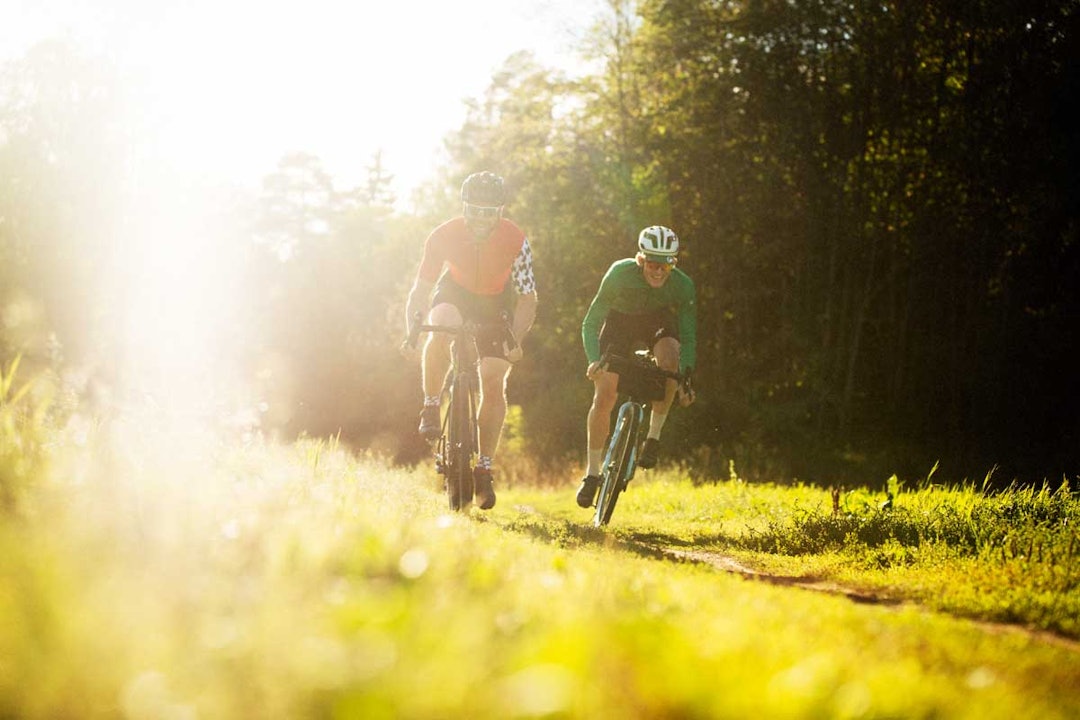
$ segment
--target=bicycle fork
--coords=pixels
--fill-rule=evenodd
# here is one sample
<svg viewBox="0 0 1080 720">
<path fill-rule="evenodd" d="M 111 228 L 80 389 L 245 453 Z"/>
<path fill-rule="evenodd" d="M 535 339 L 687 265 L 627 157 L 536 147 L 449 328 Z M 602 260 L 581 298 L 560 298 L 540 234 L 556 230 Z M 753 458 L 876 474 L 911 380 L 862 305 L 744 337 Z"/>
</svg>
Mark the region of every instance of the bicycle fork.
<svg viewBox="0 0 1080 720">
<path fill-rule="evenodd" d="M 442 393 L 444 398 L 444 405 L 447 409 L 442 422 L 442 431 L 435 456 L 436 472 L 445 475 L 454 458 L 470 457 L 478 451 L 477 429 L 469 419 L 475 417 L 476 407 L 471 385 L 472 378 L 459 376 L 454 380 L 452 372 L 447 377 Z"/>
<path fill-rule="evenodd" d="M 625 433 L 629 445 L 626 449 L 626 461 L 623 467 L 623 477 L 619 478 L 621 490 L 625 490 L 636 469 L 637 449 L 637 436 L 644 418 L 643 407 L 633 402 L 625 402 L 619 410 L 614 431 L 611 438 L 618 438 Z M 611 471 L 612 466 L 620 462 L 621 458 L 612 456 L 618 452 L 620 443 L 610 442 L 608 452 L 603 465 Z"/>
<path fill-rule="evenodd" d="M 447 374 L 440 394 L 442 399 L 442 406 L 445 410 L 442 417 L 441 430 L 435 454 L 435 469 L 438 474 L 446 475 L 449 467 L 451 455 L 450 436 L 449 427 L 454 422 L 453 413 L 453 372 Z"/>
</svg>

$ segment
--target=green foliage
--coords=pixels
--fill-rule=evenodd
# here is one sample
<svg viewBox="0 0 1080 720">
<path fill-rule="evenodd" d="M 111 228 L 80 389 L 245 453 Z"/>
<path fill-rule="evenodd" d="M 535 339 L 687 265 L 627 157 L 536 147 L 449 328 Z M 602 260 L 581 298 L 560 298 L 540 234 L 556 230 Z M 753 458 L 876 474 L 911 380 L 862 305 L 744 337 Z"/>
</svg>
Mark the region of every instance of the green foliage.
<svg viewBox="0 0 1080 720">
<path fill-rule="evenodd" d="M 511 56 L 447 142 L 452 157 L 415 218 L 392 214 L 379 157 L 362 188 L 338 189 L 313 155 L 289 155 L 267 177 L 263 193 L 217 248 L 237 259 L 249 303 L 232 323 L 267 436 L 305 437 L 294 446 L 232 444 L 122 409 L 89 446 L 71 447 L 53 431 L 47 386 L 17 381 L 18 360 L 0 374 L 0 717 L 541 717 L 1076 717 L 1074 650 L 913 611 L 887 612 L 718 575 L 700 562 L 657 562 L 677 551 L 749 566 L 775 584 L 843 583 L 870 598 L 901 599 L 971 618 L 1028 625 L 1078 639 L 1077 504 L 1069 486 L 915 487 L 903 481 L 942 456 L 941 481 L 954 486 L 968 468 L 1013 460 L 996 475 L 1009 481 L 1023 465 L 1075 471 L 1076 394 L 1076 3 L 636 2 L 610 2 L 594 39 L 598 73 L 572 81 L 523 54 Z M 51 41 L 4 68 L 0 92 L 0 350 L 25 349 L 27 361 L 120 364 L 115 336 L 127 308 L 111 284 L 127 253 L 121 198 L 131 191 L 120 90 L 108 66 Z M 445 517 L 437 481 L 425 470 L 392 470 L 374 457 L 422 458 L 427 448 L 411 445 L 418 378 L 397 356 L 404 296 L 427 231 L 455 210 L 460 177 L 482 167 L 507 176 L 513 194 L 507 212 L 527 230 L 535 251 L 542 308 L 514 378 L 499 506 L 490 515 Z M 687 475 L 637 478 L 610 529 L 589 528 L 567 485 L 565 454 L 581 452 L 589 390 L 579 345 L 580 320 L 606 266 L 631 252 L 638 227 L 658 221 L 677 229 L 700 294 L 698 404 L 670 419 L 664 439 L 683 452 Z M 883 477 L 898 468 L 884 487 L 845 489 L 835 504 L 814 484 L 754 484 L 753 479 Z M 345 444 L 372 448 L 362 459 L 346 454 Z"/>
<path fill-rule="evenodd" d="M 700 294 L 699 393 L 702 398 L 683 437 L 685 448 L 750 446 L 768 451 L 787 476 L 856 478 L 898 467 L 908 477 L 934 458 L 943 458 L 942 476 L 959 483 L 970 467 L 1000 466 L 1008 479 L 1028 469 L 1028 480 L 1071 471 L 1075 413 L 1045 399 L 1074 389 L 1066 363 L 1076 345 L 1077 294 L 1066 269 L 1076 267 L 1074 186 L 1061 159 L 1075 155 L 1076 139 L 1057 100 L 1077 82 L 1066 49 L 1074 47 L 1075 5 L 1025 8 L 983 2 L 962 11 L 949 4 L 727 3 L 691 2 L 607 3 L 590 50 L 602 67 L 596 78 L 560 85 L 515 57 L 451 143 L 454 162 L 463 168 L 494 164 L 514 177 L 516 207 L 539 255 L 542 329 L 564 343 L 572 339 L 594 284 L 611 259 L 627 254 L 635 228 L 646 222 L 670 223 L 685 241 L 684 268 L 696 279 Z M 572 383 L 580 373 L 559 350 L 537 349 L 552 376 Z M 556 427 L 542 401 L 521 403 Z M 1024 347 L 1057 348 L 1063 352 L 1008 353 L 1019 341 Z M 1051 160 L 1032 163 L 1031 137 Z"/>
<path fill-rule="evenodd" d="M 381 453 L 411 459 L 421 448 L 408 444 L 413 435 L 415 395 L 418 391 L 418 369 L 403 365 L 398 346 L 404 334 L 404 299 L 428 231 L 418 218 L 396 218 L 380 200 L 384 195 L 378 172 L 365 188 L 336 188 L 315 156 L 295 153 L 282 159 L 276 171 L 267 177 L 259 200 L 256 245 L 247 269 L 249 335 L 244 346 L 256 403 L 266 403 L 265 430 L 294 438 L 302 433 L 318 436 L 339 433 L 345 443 L 377 448 Z"/>
<path fill-rule="evenodd" d="M 0 522 L 0 655 L 0 715 L 16 717 L 557 717 L 834 717 L 1067 718 L 1080 708 L 1072 648 L 912 610 L 882 612 L 881 608 L 739 579 L 695 562 L 672 562 L 671 548 L 711 552 L 758 517 L 811 506 L 822 491 L 727 481 L 696 486 L 675 476 L 635 480 L 612 527 L 594 529 L 572 501 L 572 487 L 544 490 L 526 484 L 503 491 L 493 512 L 446 515 L 439 486 L 429 469 L 392 469 L 376 459 L 347 454 L 336 438 L 303 440 L 293 445 L 231 444 L 135 416 L 97 437 L 83 483 L 59 479 L 41 492 L 43 514 L 20 523 Z M 1064 498 L 1015 496 L 1012 513 L 1051 518 Z M 1011 606 L 1020 619 L 1039 601 L 1031 594 Z M 1002 579 L 1018 592 L 1023 577 Z M 59 461 L 72 449 L 54 446 Z"/>
<path fill-rule="evenodd" d="M 528 52 L 510 55 L 481 96 L 467 101 L 465 122 L 445 139 L 450 158 L 418 196 L 415 216 L 396 215 L 389 206 L 389 173 L 377 154 L 359 188 L 337 188 L 316 156 L 295 152 L 269 171 L 259 197 L 238 199 L 229 218 L 168 232 L 166 242 L 182 242 L 185 232 L 211 236 L 224 278 L 250 305 L 208 312 L 233 335 L 220 354 L 244 359 L 242 395 L 262 411 L 264 429 L 285 437 L 342 432 L 343 441 L 414 460 L 424 449 L 410 442 L 417 397 L 415 373 L 400 363 L 401 306 L 426 233 L 458 208 L 456 190 L 467 172 L 489 168 L 509 179 L 508 215 L 526 230 L 535 253 L 540 305 L 536 326 L 511 383 L 511 401 L 521 407 L 526 453 L 545 460 L 581 454 L 588 383 L 582 377 L 580 320 L 609 263 L 633 252 L 633 238 L 643 224 L 668 223 L 684 241 L 683 263 L 699 290 L 698 403 L 672 420 L 679 453 L 737 461 L 747 479 L 797 478 L 821 483 L 884 476 L 913 477 L 934 458 L 942 458 L 941 479 L 953 484 L 995 465 L 998 479 L 1035 482 L 1075 471 L 1076 407 L 1057 398 L 1077 396 L 1078 315 L 1075 164 L 1076 2 L 1062 3 L 808 3 L 621 0 L 605 4 L 585 48 L 592 72 L 576 79 L 544 67 Z M 110 63 L 84 55 L 67 41 L 48 41 L 0 69 L 0 299 L 5 313 L 0 349 L 71 364 L 123 368 L 121 335 L 130 320 L 126 262 L 134 253 L 131 226 L 155 235 L 158 203 L 128 168 L 126 97 Z"/>
<path fill-rule="evenodd" d="M 856 487 L 839 493 L 834 504 L 827 491 L 813 486 L 746 483 L 737 479 L 703 484 L 669 473 L 656 480 L 636 480 L 620 501 L 619 518 L 607 531 L 623 548 L 650 557 L 667 554 L 725 558 L 726 567 L 749 566 L 791 583 L 812 586 L 838 582 L 854 593 L 891 602 L 908 600 L 963 616 L 1036 627 L 1074 638 L 1080 637 L 1080 575 L 1075 559 L 1080 548 L 1075 529 L 1080 508 L 1067 482 L 1056 488 L 1016 488 L 991 493 L 972 486 L 952 489 L 928 485 L 920 489 L 895 491 L 892 507 L 884 505 L 881 492 Z M 527 521 L 529 533 L 573 547 L 587 537 L 583 532 L 567 533 L 565 523 L 574 516 L 573 507 L 539 493 L 527 498 L 542 514 Z"/>
<path fill-rule="evenodd" d="M 114 286 L 114 258 L 123 255 L 126 217 L 122 203 L 128 187 L 124 173 L 126 134 L 124 98 L 115 68 L 106 59 L 87 56 L 71 41 L 47 40 L 32 47 L 23 58 L 0 65 L 0 304 L 6 313 L 10 303 L 33 308 L 33 322 L 3 323 L 0 347 L 26 353 L 29 360 L 47 356 L 52 345 L 63 349 L 69 362 L 79 362 L 109 346 L 114 328 L 110 314 L 119 310 Z"/>
<path fill-rule="evenodd" d="M 1080 506 L 1066 481 L 1057 488 L 1016 488 L 990 493 L 971 487 L 952 489 L 937 487 L 895 493 L 891 507 L 881 502 L 881 495 L 857 488 L 843 493 L 838 513 L 821 501 L 807 504 L 798 489 L 755 489 L 750 492 L 788 496 L 778 505 L 761 513 L 762 521 L 748 524 L 744 532 L 722 538 L 724 546 L 760 554 L 793 558 L 840 558 L 841 568 L 825 572 L 861 587 L 873 587 L 894 597 L 905 597 L 963 615 L 1032 625 L 1076 637 L 1080 627 L 1074 619 L 1080 609 L 1080 573 L 1075 559 L 1079 548 L 1075 528 L 1080 516 Z"/>
</svg>

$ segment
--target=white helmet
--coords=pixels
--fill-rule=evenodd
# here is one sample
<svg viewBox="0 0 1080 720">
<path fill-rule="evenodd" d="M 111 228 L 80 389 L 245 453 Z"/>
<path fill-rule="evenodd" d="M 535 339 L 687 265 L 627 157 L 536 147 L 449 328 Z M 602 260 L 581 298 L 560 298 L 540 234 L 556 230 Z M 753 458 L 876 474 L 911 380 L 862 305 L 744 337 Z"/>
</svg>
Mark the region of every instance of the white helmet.
<svg viewBox="0 0 1080 720">
<path fill-rule="evenodd" d="M 663 263 L 671 265 L 676 262 L 679 249 L 679 240 L 676 234 L 667 227 L 657 225 L 647 227 L 640 232 L 638 239 L 638 248 L 647 261 Z"/>
</svg>

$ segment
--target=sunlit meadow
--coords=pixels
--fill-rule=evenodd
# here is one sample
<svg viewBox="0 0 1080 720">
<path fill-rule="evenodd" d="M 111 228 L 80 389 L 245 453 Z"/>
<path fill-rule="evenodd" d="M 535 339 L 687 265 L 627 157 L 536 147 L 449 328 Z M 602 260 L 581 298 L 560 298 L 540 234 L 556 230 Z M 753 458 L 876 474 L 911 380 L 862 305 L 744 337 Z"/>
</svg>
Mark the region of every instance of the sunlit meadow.
<svg viewBox="0 0 1080 720">
<path fill-rule="evenodd" d="M 32 410 L 31 394 L 8 389 L 2 406 L 5 449 L 21 442 L 23 491 L 0 519 L 0 716 L 25 718 L 574 717 L 883 717 L 1075 717 L 1080 670 L 1067 623 L 1041 623 L 1062 631 L 1050 641 L 1018 625 L 987 626 L 927 610 L 925 602 L 953 556 L 912 545 L 910 561 L 871 569 L 867 559 L 899 553 L 906 541 L 859 537 L 860 528 L 882 512 L 875 494 L 850 492 L 836 515 L 825 489 L 749 485 L 733 478 L 695 486 L 676 468 L 636 479 L 606 530 L 590 527 L 588 513 L 573 505 L 573 487 L 538 487 L 520 479 L 500 490 L 499 504 L 490 512 L 450 513 L 429 467 L 397 468 L 324 438 L 277 444 L 215 426 L 153 422 L 148 410 L 130 410 L 111 419 L 50 429 Z M 1011 567 L 1021 560 L 1007 539 L 954 553 L 971 567 Z M 800 589 L 828 577 L 891 593 L 890 601 L 853 603 L 846 595 Z M 900 493 L 893 505 L 913 517 L 929 512 L 936 494 Z M 1072 578 L 1058 596 L 1075 599 L 1075 574 L 1055 563 L 1047 574 Z M 853 523 L 830 540 L 814 519 Z M 1054 494 L 1045 504 L 1074 519 L 1076 506 Z M 3 455 L 7 483 L 21 454 Z M 1003 577 L 1000 585 L 1021 594 L 1024 580 Z M 717 569 L 716 557 L 730 558 L 739 573 Z M 1016 495 L 1028 508 L 1041 508 L 1039 497 Z M 964 541 L 942 535 L 940 547 L 960 547 Z M 747 580 L 751 568 L 774 581 Z M 963 506 L 943 498 L 938 508 Z"/>
</svg>

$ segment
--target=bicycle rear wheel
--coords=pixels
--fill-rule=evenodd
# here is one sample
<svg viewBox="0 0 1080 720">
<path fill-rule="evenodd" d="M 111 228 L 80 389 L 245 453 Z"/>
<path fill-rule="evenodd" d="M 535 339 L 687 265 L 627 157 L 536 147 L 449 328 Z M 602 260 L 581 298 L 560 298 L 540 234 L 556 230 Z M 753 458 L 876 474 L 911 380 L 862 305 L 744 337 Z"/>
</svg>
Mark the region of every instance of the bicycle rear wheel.
<svg viewBox="0 0 1080 720">
<path fill-rule="evenodd" d="M 624 489 L 632 471 L 632 461 L 634 450 L 634 443 L 641 420 L 641 410 L 628 401 L 620 409 L 614 433 L 609 443 L 603 467 L 593 523 L 596 527 L 608 524 L 617 503 L 619 495 Z"/>
<path fill-rule="evenodd" d="M 474 489 L 472 470 L 472 461 L 475 443 L 474 412 L 473 396 L 468 376 L 460 376 L 451 388 L 445 453 L 446 457 L 446 489 L 450 510 L 457 511 L 466 509 L 473 499 Z"/>
</svg>

